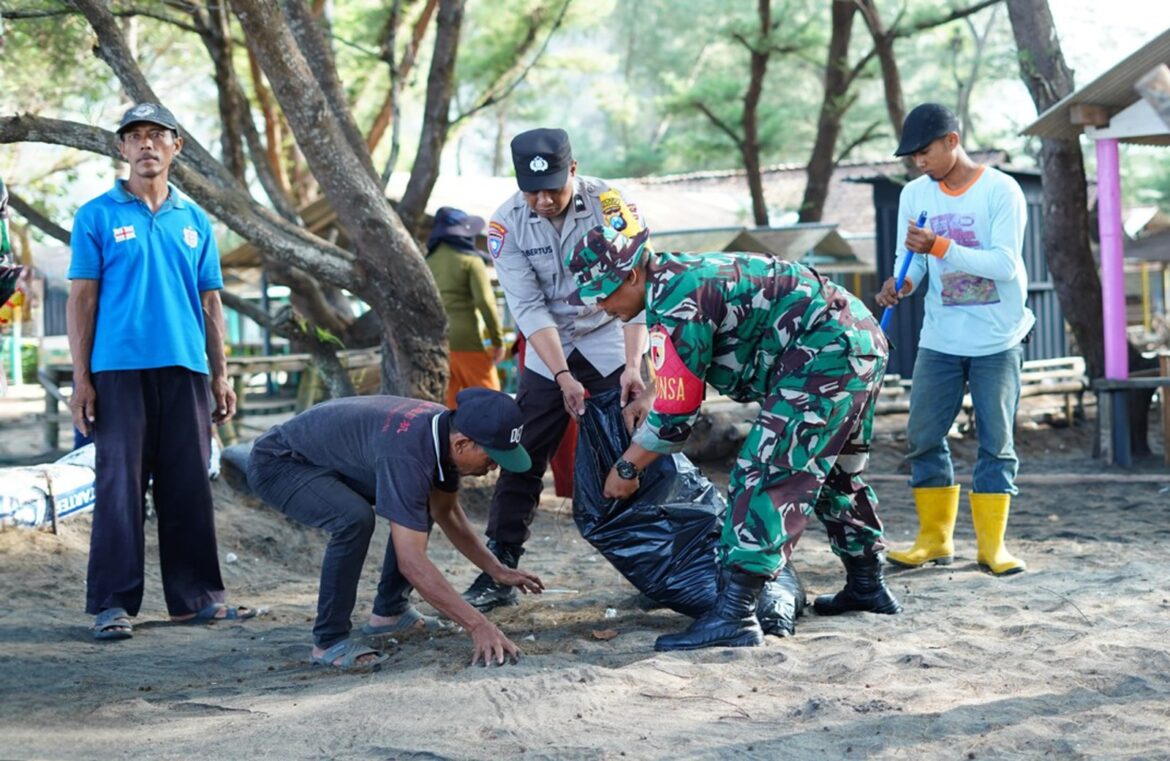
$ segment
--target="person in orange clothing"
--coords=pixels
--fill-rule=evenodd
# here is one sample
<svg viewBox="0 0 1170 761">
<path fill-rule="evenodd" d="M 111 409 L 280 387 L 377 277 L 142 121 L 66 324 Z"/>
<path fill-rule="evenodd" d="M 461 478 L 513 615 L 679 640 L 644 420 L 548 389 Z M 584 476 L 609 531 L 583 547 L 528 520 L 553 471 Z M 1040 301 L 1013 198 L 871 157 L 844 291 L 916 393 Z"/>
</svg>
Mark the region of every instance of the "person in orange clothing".
<svg viewBox="0 0 1170 761">
<path fill-rule="evenodd" d="M 454 410 L 458 392 L 471 386 L 500 390 L 499 378 L 495 367 L 504 357 L 503 333 L 494 294 L 483 258 L 475 248 L 475 238 L 485 226 L 484 219 L 451 207 L 442 207 L 434 214 L 434 225 L 427 241 L 426 261 L 436 281 L 449 322 L 449 356 L 450 374 L 445 404 Z M 484 347 L 484 331 L 491 343 L 490 351 Z"/>
</svg>

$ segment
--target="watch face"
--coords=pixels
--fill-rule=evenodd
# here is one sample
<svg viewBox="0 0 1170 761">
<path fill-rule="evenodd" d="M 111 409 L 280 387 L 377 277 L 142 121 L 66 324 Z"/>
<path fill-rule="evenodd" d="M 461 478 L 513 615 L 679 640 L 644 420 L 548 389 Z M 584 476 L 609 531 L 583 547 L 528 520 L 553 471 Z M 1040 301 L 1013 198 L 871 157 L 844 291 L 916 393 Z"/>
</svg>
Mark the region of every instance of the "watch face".
<svg viewBox="0 0 1170 761">
<path fill-rule="evenodd" d="M 616 469 L 620 478 L 627 480 L 633 480 L 639 477 L 638 469 L 632 463 L 623 459 L 619 459 L 616 464 Z"/>
</svg>

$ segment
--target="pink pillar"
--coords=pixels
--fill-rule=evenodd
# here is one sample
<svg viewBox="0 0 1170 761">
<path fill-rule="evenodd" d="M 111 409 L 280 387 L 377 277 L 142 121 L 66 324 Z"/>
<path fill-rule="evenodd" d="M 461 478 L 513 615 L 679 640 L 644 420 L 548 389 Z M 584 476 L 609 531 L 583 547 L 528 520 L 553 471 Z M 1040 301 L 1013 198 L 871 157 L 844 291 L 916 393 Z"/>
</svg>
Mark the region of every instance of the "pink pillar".
<svg viewBox="0 0 1170 761">
<path fill-rule="evenodd" d="M 1128 351 L 1127 344 L 1123 238 L 1121 216 L 1121 186 L 1118 155 L 1118 143 L 1116 139 L 1097 139 L 1096 143 L 1098 194 L 1098 214 L 1104 333 L 1105 377 L 1112 379 L 1128 379 Z"/>
</svg>

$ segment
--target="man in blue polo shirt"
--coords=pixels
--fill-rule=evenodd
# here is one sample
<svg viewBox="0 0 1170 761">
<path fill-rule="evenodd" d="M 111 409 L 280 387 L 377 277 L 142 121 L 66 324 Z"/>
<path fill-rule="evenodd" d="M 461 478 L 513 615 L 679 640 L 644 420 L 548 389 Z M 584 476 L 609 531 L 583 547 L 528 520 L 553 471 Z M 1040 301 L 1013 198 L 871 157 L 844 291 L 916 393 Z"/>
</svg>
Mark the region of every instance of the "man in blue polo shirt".
<svg viewBox="0 0 1170 761">
<path fill-rule="evenodd" d="M 226 372 L 219 254 L 207 215 L 168 182 L 170 166 L 184 145 L 174 116 L 159 104 L 141 103 L 124 113 L 117 130 L 119 151 L 130 167 L 130 176 L 77 211 L 72 234 L 71 287 L 67 310 L 68 333 L 74 369 L 71 409 L 74 423 L 83 435 L 93 434 L 97 450 L 94 513 L 87 580 L 87 612 L 96 616 L 92 634 L 99 640 L 126 639 L 133 635 L 130 619 L 140 610 L 144 583 L 144 494 L 151 479 L 158 525 L 161 572 L 167 609 L 173 622 L 199 624 L 252 617 L 256 611 L 227 605 L 219 566 L 208 470 L 211 424 L 229 420 L 237 403 Z"/>
</svg>

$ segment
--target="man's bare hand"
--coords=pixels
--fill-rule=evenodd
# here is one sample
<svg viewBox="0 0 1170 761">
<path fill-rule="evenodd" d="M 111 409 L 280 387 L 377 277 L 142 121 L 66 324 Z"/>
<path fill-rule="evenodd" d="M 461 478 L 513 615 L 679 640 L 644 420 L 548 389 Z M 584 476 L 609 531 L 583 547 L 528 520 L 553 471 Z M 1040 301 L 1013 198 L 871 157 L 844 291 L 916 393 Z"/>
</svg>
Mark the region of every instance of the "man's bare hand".
<svg viewBox="0 0 1170 761">
<path fill-rule="evenodd" d="M 585 387 L 573 377 L 571 373 L 562 373 L 557 381 L 563 393 L 564 408 L 575 419 L 583 415 L 585 411 Z"/>
<path fill-rule="evenodd" d="M 229 379 L 225 376 L 219 376 L 212 379 L 211 384 L 211 392 L 216 405 L 212 415 L 213 422 L 217 424 L 223 424 L 229 421 L 236 413 L 237 401 L 235 392 Z"/>
<path fill-rule="evenodd" d="M 919 227 L 914 220 L 910 220 L 908 224 L 906 237 L 904 242 L 907 250 L 915 253 L 924 254 L 930 253 L 937 237 L 933 231 L 926 227 Z"/>
<path fill-rule="evenodd" d="M 80 431 L 83 436 L 90 436 L 96 419 L 96 392 L 91 382 L 84 379 L 75 379 L 69 404 L 73 425 Z"/>
<path fill-rule="evenodd" d="M 471 665 L 475 665 L 482 660 L 484 667 L 491 664 L 504 665 L 506 660 L 514 664 L 521 655 L 519 648 L 500 631 L 492 622 L 485 621 L 469 631 L 473 641 L 473 656 L 471 660 Z"/>
<path fill-rule="evenodd" d="M 511 569 L 504 566 L 501 571 L 493 574 L 492 578 L 499 584 L 515 587 L 525 594 L 531 593 L 536 594 L 542 593 L 544 589 L 543 581 L 535 574 L 528 571 L 517 569 Z"/>
<path fill-rule="evenodd" d="M 904 281 L 901 291 L 896 293 L 895 288 L 896 283 L 895 278 L 891 277 L 884 283 L 882 288 L 875 296 L 875 300 L 878 305 L 882 307 L 888 307 L 897 304 L 901 299 L 913 291 L 914 284 L 911 278 L 907 277 Z"/>
</svg>

